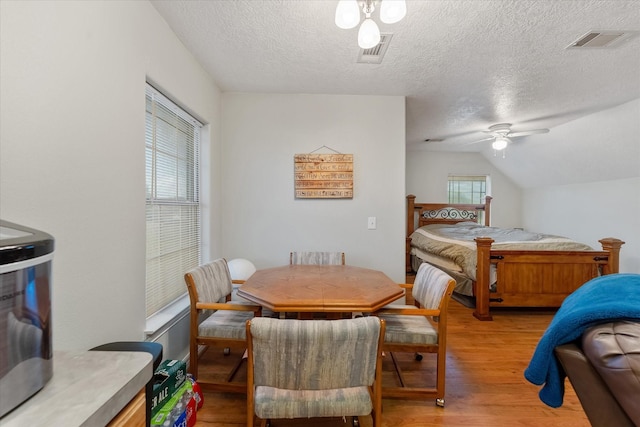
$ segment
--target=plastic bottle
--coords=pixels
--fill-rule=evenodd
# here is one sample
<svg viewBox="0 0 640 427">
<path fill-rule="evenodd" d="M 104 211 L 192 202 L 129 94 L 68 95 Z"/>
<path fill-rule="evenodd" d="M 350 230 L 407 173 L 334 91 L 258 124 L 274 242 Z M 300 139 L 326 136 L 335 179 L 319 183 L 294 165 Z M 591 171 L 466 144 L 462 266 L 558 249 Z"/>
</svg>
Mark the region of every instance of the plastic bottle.
<svg viewBox="0 0 640 427">
<path fill-rule="evenodd" d="M 197 382 L 189 372 L 187 375 L 187 379 L 191 382 L 197 409 L 199 409 L 203 406 L 204 400 L 201 388 Z"/>
<path fill-rule="evenodd" d="M 183 407 L 186 407 L 191 399 L 195 396 L 193 391 L 191 390 L 186 390 L 183 394 L 181 398 L 181 402 L 183 405 Z"/>
<path fill-rule="evenodd" d="M 179 418 L 184 411 L 185 407 L 181 400 L 180 401 L 179 400 L 171 411 L 170 416 L 172 419 L 174 421 Z"/>
</svg>

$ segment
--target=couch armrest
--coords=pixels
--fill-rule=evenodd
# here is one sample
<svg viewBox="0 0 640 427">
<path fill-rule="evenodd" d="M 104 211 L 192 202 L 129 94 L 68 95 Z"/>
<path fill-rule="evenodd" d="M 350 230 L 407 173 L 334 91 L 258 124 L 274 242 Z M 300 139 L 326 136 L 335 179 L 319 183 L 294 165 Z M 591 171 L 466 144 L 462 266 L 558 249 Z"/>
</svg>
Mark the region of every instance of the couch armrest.
<svg viewBox="0 0 640 427">
<path fill-rule="evenodd" d="M 571 343 L 555 347 L 555 353 L 570 381 L 592 426 L 593 427 L 608 427 L 612 426 L 629 427 L 634 427 L 634 425 L 615 399 L 602 379 L 581 350 L 576 344 Z"/>
<path fill-rule="evenodd" d="M 629 319 L 603 323 L 591 327 L 584 332 L 582 339 L 582 348 L 586 357 L 607 386 L 622 408 L 633 422 L 640 426 L 640 321 Z"/>
</svg>

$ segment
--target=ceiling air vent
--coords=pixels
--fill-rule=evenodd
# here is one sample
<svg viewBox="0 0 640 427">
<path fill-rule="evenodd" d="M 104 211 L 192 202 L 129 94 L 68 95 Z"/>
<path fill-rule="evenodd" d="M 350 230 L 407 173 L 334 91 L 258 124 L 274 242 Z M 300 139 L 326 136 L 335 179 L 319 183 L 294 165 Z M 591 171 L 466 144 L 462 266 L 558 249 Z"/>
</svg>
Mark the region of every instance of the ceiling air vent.
<svg viewBox="0 0 640 427">
<path fill-rule="evenodd" d="M 358 56 L 357 63 L 380 64 L 386 52 L 392 37 L 392 33 L 381 33 L 381 39 L 380 43 L 372 48 L 366 49 L 360 49 Z"/>
<path fill-rule="evenodd" d="M 607 30 L 599 31 L 595 30 L 589 32 L 582 36 L 576 41 L 567 46 L 567 49 L 578 49 L 593 48 L 598 49 L 609 48 L 613 48 L 618 46 L 630 38 L 638 34 L 638 31 L 621 31 Z"/>
</svg>

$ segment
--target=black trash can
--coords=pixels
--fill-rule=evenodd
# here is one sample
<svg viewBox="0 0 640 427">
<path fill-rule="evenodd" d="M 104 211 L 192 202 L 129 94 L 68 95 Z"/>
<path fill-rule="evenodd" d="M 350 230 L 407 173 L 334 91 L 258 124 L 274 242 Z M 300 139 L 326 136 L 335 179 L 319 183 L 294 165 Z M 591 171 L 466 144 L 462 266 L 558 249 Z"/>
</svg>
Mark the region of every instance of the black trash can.
<svg viewBox="0 0 640 427">
<path fill-rule="evenodd" d="M 153 342 L 122 341 L 124 342 L 114 342 L 105 344 L 95 347 L 89 350 L 96 351 L 123 351 L 146 352 L 151 354 L 153 362 L 153 373 L 162 361 L 163 348 L 161 344 Z M 151 398 L 153 391 L 153 374 L 152 377 L 146 385 L 145 391 L 146 395 L 146 425 L 149 427 L 151 419 Z"/>
</svg>

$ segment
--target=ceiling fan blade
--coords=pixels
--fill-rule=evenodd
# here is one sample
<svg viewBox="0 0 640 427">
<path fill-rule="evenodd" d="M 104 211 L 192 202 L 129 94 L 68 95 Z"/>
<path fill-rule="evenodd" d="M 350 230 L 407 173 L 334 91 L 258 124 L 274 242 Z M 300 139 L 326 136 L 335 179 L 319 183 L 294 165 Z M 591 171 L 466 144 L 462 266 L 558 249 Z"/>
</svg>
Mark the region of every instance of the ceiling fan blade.
<svg viewBox="0 0 640 427">
<path fill-rule="evenodd" d="M 478 143 L 487 141 L 491 141 L 495 139 L 495 137 L 488 137 L 490 138 L 486 138 L 478 140 L 477 140 L 463 144 L 464 145 L 470 145 Z"/>
<path fill-rule="evenodd" d="M 511 138 L 511 137 L 528 136 L 526 135 L 541 134 L 548 133 L 550 129 L 535 129 L 533 130 L 518 132 L 509 133 L 507 136 Z"/>
</svg>

